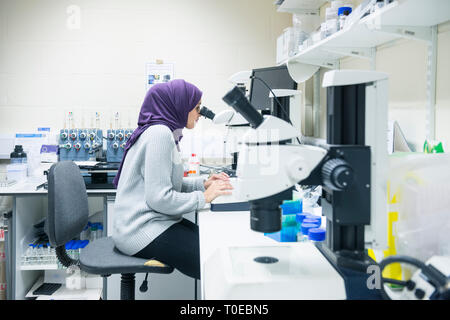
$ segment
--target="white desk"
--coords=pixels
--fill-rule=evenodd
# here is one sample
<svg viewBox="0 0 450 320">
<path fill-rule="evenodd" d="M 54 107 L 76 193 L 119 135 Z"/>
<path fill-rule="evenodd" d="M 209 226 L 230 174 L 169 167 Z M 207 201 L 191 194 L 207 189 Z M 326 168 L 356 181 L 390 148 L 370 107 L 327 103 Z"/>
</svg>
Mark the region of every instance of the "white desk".
<svg viewBox="0 0 450 320">
<path fill-rule="evenodd" d="M 0 196 L 13 196 L 13 214 L 9 224 L 7 255 L 7 287 L 7 300 L 19 300 L 24 299 L 29 291 L 37 282 L 42 275 L 44 271 L 36 269 L 32 270 L 21 270 L 21 257 L 23 249 L 21 243 L 30 230 L 31 226 L 41 220 L 47 211 L 47 191 L 43 188 L 36 190 L 38 186 L 46 181 L 46 177 L 32 177 L 8 187 L 0 187 Z M 153 274 L 149 277 L 150 285 L 148 292 L 142 293 L 137 289 L 145 278 L 145 273 L 136 274 L 136 300 L 154 300 L 167 299 L 186 300 L 195 299 L 195 281 L 176 270 L 171 275 L 160 274 Z M 115 189 L 87 189 L 90 202 L 90 212 L 102 211 L 104 230 L 107 236 L 111 236 L 114 214 Z M 120 298 L 120 275 L 113 275 L 103 280 L 103 299 L 110 300 L 116 300 Z M 185 216 L 188 220 L 194 221 L 194 214 Z M 92 207 L 97 208 L 92 211 Z"/>
<path fill-rule="evenodd" d="M 25 299 L 27 292 L 30 288 L 42 274 L 42 270 L 38 269 L 22 270 L 20 261 L 23 249 L 22 246 L 23 239 L 29 234 L 32 224 L 33 225 L 42 219 L 47 211 L 47 197 L 48 191 L 42 187 L 36 191 L 37 186 L 47 182 L 47 177 L 43 175 L 38 177 L 33 176 L 7 187 L 0 187 L 0 196 L 9 196 L 13 198 L 13 213 L 9 223 L 7 257 L 7 287 L 8 299 L 15 300 Z M 99 198 L 100 203 L 96 206 L 99 210 L 103 209 L 102 219 L 104 223 L 104 232 L 108 233 L 108 225 L 110 225 L 112 219 L 108 219 L 108 211 L 112 211 L 116 190 L 114 189 L 87 189 L 87 193 L 89 197 Z M 104 287 L 106 288 L 106 279 Z"/>
</svg>

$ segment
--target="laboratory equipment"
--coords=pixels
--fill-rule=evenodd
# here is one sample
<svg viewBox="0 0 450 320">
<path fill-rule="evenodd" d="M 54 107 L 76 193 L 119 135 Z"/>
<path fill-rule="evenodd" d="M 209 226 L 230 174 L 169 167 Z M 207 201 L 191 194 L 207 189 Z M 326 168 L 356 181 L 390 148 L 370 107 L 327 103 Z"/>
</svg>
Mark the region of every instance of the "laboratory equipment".
<svg viewBox="0 0 450 320">
<path fill-rule="evenodd" d="M 338 11 L 338 15 L 339 19 L 338 23 L 339 25 L 339 30 L 340 30 L 344 29 L 345 25 L 345 22 L 347 18 L 351 13 L 352 12 L 352 8 L 350 7 L 340 7 Z"/>
<path fill-rule="evenodd" d="M 250 102 L 257 110 L 261 110 L 263 114 L 273 114 L 274 111 L 271 99 L 269 97 L 270 91 L 269 86 L 272 90 L 277 89 L 297 90 L 297 83 L 293 80 L 288 71 L 286 65 L 255 69 L 252 70 L 250 90 Z"/>
<path fill-rule="evenodd" d="M 316 246 L 343 278 L 348 299 L 380 298 L 379 290 L 369 290 L 366 285 L 367 277 L 367 268 L 375 263 L 366 253 L 366 242 L 371 248 L 385 249 L 387 240 L 386 229 L 387 219 L 385 186 L 386 182 L 387 154 L 386 141 L 387 119 L 387 75 L 383 73 L 359 70 L 340 70 L 327 72 L 324 76 L 323 85 L 327 90 L 327 141 L 314 140 L 314 145 L 296 145 L 279 143 L 299 136 L 299 132 L 286 122 L 273 116 L 259 114 L 238 88 L 234 88 L 224 96 L 223 100 L 243 116 L 252 126 L 241 139 L 242 144 L 238 161 L 237 174 L 242 194 L 250 203 L 250 224 L 252 230 L 262 232 L 275 232 L 281 230 L 281 201 L 290 199 L 294 185 L 322 185 L 321 203 L 323 214 L 326 218 L 327 237 L 325 242 Z M 269 130 L 277 130 L 277 135 L 267 135 Z M 258 152 L 268 156 L 263 160 L 258 158 Z"/>
<path fill-rule="evenodd" d="M 200 163 L 198 158 L 196 154 L 194 153 L 192 153 L 189 159 L 189 163 L 188 161 L 189 167 L 188 176 L 193 177 L 198 177 L 200 174 Z"/>
<path fill-rule="evenodd" d="M 22 145 L 15 145 L 14 150 L 10 155 L 10 163 L 12 164 L 16 164 L 27 163 L 27 156 L 23 149 Z"/>
<path fill-rule="evenodd" d="M 215 113 L 206 107 L 204 105 L 200 110 L 200 115 L 201 115 L 208 119 L 213 120 L 215 117 Z"/>
<path fill-rule="evenodd" d="M 311 242 L 307 242 L 291 244 L 287 243 L 282 243 L 271 246 L 227 247 L 222 247 L 213 252 L 205 262 L 204 267 L 204 298 L 208 300 L 245 300 L 250 298 L 254 300 L 316 300 L 345 299 L 346 295 L 343 280 L 333 267 Z M 256 259 L 259 257 L 277 257 L 274 259 Z"/>
<path fill-rule="evenodd" d="M 26 179 L 27 175 L 27 165 L 22 163 L 13 163 L 15 164 L 10 164 L 6 166 L 7 175 L 7 181 L 14 181 L 18 182 Z"/>
<path fill-rule="evenodd" d="M 121 162 L 122 160 L 126 144 L 133 132 L 133 129 L 120 128 L 122 129 L 111 129 L 107 130 L 107 144 L 106 159 L 108 163 L 115 162 Z"/>
<path fill-rule="evenodd" d="M 86 189 L 114 189 L 113 181 L 118 171 L 120 163 L 118 162 L 99 162 L 92 165 L 90 164 L 80 164 L 79 167 L 81 173 L 86 185 Z"/>
<path fill-rule="evenodd" d="M 429 259 L 425 263 L 415 258 L 407 256 L 391 256 L 381 261 L 379 265 L 381 274 L 387 265 L 395 263 L 406 263 L 418 268 L 410 279 L 406 281 L 400 281 L 381 277 L 381 288 L 384 298 L 395 300 L 450 300 L 450 256 L 434 256 Z M 384 284 L 391 283 L 403 286 L 401 291 L 394 291 Z"/>
<path fill-rule="evenodd" d="M 103 132 L 101 129 L 93 128 L 74 128 L 72 129 L 61 129 L 59 137 L 59 161 L 83 161 L 96 160 L 97 157 L 101 157 L 102 153 L 103 139 Z"/>
<path fill-rule="evenodd" d="M 239 184 L 236 177 L 231 177 L 228 182 L 233 186 L 232 195 L 224 195 L 216 198 L 211 202 L 210 209 L 212 211 L 246 211 L 250 209 L 250 205 L 248 201 L 242 197 L 242 193 L 239 188 Z"/>
</svg>

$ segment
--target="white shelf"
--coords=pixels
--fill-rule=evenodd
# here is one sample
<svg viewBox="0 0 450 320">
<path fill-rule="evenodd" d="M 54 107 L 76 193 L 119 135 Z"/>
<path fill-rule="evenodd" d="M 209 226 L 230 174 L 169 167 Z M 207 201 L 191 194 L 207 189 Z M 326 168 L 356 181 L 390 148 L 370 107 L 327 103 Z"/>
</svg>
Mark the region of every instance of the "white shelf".
<svg viewBox="0 0 450 320">
<path fill-rule="evenodd" d="M 431 26 L 433 26 L 450 20 L 450 0 L 397 0 L 383 8 L 370 15 L 365 17 L 348 28 L 341 30 L 309 47 L 287 60 L 283 63 L 302 63 L 316 65 L 324 67 L 334 68 L 339 59 L 349 56 L 356 56 L 369 59 L 373 57 L 370 50 L 381 45 L 397 39 L 407 37 L 427 41 L 431 41 Z"/>
<path fill-rule="evenodd" d="M 69 290 L 63 284 L 53 295 L 43 295 L 39 296 L 33 295 L 33 291 L 37 289 L 41 285 L 44 283 L 44 277 L 40 277 L 36 283 L 32 287 L 28 292 L 24 298 L 37 298 L 37 300 L 100 300 L 102 293 L 102 288 L 93 288 L 78 290 Z"/>
<path fill-rule="evenodd" d="M 279 12 L 298 13 L 305 13 L 318 12 L 321 6 L 328 2 L 328 0 L 286 0 L 278 7 L 277 11 Z"/>
<path fill-rule="evenodd" d="M 377 19 L 379 24 L 386 25 L 409 26 L 426 26 L 428 27 L 440 24 L 449 20 L 450 14 L 450 1 L 446 0 L 398 0 L 391 4 L 389 9 L 384 12 L 376 13 L 369 19 Z"/>
</svg>

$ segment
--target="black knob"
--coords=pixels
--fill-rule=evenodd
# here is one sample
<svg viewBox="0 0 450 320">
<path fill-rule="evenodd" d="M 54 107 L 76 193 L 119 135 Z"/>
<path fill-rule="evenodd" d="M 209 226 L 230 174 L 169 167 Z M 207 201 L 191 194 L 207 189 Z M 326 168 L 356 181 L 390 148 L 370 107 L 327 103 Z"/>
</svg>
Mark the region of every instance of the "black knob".
<svg viewBox="0 0 450 320">
<path fill-rule="evenodd" d="M 352 169 L 349 164 L 345 161 L 341 159 L 331 159 L 324 164 L 322 168 L 322 175 L 325 186 L 335 191 L 342 191 L 350 187 L 353 182 L 354 178 L 354 174 Z"/>
<path fill-rule="evenodd" d="M 421 289 L 420 290 L 419 288 L 415 290 L 415 295 L 417 299 L 421 300 L 423 299 L 425 295 L 425 291 Z"/>
<path fill-rule="evenodd" d="M 415 282 L 414 282 L 410 280 L 409 279 L 406 283 L 406 286 L 407 290 L 412 291 L 415 287 Z"/>
</svg>

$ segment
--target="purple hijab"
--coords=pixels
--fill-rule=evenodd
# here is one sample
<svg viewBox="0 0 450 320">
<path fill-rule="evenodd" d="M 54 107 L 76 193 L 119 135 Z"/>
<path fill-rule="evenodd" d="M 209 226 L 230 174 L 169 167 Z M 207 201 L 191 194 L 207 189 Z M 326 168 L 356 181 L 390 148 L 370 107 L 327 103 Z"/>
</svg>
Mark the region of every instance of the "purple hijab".
<svg viewBox="0 0 450 320">
<path fill-rule="evenodd" d="M 147 93 L 140 111 L 138 122 L 138 126 L 129 139 L 126 144 L 123 157 L 117 174 L 113 181 L 113 185 L 117 188 L 122 168 L 127 152 L 136 142 L 142 133 L 150 126 L 160 124 L 167 126 L 173 132 L 176 137 L 176 145 L 182 139 L 181 130 L 186 126 L 189 112 L 193 110 L 200 100 L 202 96 L 202 92 L 195 86 L 181 79 L 177 79 L 166 83 L 156 84 L 149 89 Z"/>
</svg>

